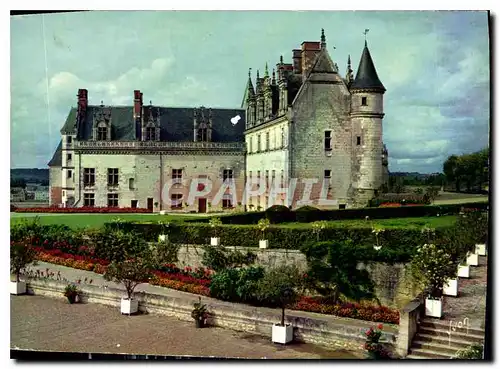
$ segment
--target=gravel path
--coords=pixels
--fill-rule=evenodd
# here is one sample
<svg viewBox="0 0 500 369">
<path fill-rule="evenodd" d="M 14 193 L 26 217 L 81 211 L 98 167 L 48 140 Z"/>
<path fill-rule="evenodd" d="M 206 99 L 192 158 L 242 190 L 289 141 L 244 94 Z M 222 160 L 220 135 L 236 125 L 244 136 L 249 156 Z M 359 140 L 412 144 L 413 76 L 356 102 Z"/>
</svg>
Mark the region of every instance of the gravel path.
<svg viewBox="0 0 500 369">
<path fill-rule="evenodd" d="M 257 359 L 265 358 L 274 359 L 359 359 L 361 354 L 340 350 L 334 351 L 310 344 L 295 343 L 285 346 L 271 343 L 269 338 L 215 327 L 196 329 L 194 323 L 181 321 L 175 318 L 156 315 L 143 314 L 134 316 L 122 316 L 117 308 L 96 304 L 68 304 L 64 299 L 54 299 L 41 296 L 11 296 L 11 343 L 10 348 L 74 352 L 113 353 L 144 355 L 203 356 Z"/>
</svg>

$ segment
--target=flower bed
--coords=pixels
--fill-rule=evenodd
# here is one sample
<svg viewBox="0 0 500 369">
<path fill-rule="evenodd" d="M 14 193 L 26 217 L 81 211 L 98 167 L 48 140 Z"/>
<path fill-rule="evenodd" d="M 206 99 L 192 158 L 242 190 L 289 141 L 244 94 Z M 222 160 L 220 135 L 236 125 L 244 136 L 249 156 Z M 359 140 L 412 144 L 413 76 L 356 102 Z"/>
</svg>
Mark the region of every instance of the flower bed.
<svg viewBox="0 0 500 369">
<path fill-rule="evenodd" d="M 373 321 L 394 324 L 399 324 L 399 312 L 384 306 L 374 306 L 365 304 L 353 303 L 332 304 L 326 302 L 320 297 L 312 297 L 302 296 L 290 309 L 340 316 L 368 321 Z M 200 295 L 210 297 L 210 285 L 213 272 L 203 268 L 197 268 L 193 271 L 189 266 L 181 270 L 173 264 L 168 264 L 161 267 L 161 269 L 154 272 L 149 284 Z M 76 255 L 65 253 L 58 249 L 46 250 L 42 247 L 34 247 L 37 254 L 36 259 L 42 261 L 58 265 L 94 272 L 98 274 L 104 274 L 109 261 L 88 256 Z"/>
<path fill-rule="evenodd" d="M 152 213 L 153 211 L 149 209 L 145 208 L 127 208 L 105 207 L 86 207 L 70 208 L 48 207 L 43 208 L 16 208 L 14 212 L 21 213 Z"/>
<path fill-rule="evenodd" d="M 399 324 L 399 311 L 391 309 L 385 306 L 377 306 L 355 303 L 330 304 L 322 301 L 322 297 L 311 297 L 303 296 L 295 304 L 290 307 L 291 309 L 339 316 L 362 320 L 380 322 L 394 324 Z"/>
</svg>

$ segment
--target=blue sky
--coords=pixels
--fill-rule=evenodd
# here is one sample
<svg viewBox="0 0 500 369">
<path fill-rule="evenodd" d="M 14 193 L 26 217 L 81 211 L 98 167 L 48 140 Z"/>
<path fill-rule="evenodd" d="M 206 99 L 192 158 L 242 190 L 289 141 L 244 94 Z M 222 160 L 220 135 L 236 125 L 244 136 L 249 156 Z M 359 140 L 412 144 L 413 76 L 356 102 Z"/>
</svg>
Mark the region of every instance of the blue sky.
<svg viewBox="0 0 500 369">
<path fill-rule="evenodd" d="M 163 106 L 240 107 L 249 68 L 263 70 L 267 61 L 272 69 L 282 56 L 291 63 L 291 51 L 305 41 L 319 41 L 321 28 L 325 28 L 328 51 L 343 73 L 350 53 L 355 75 L 364 43 L 363 30 L 369 28 L 368 43 L 379 76 L 387 90 L 385 96 L 384 141 L 388 147 L 390 171 L 441 172 L 443 161 L 450 155 L 476 151 L 486 146 L 489 139 L 489 52 L 487 12 L 445 12 L 429 11 L 407 12 L 298 12 L 294 11 L 156 12 L 111 11 L 22 16 L 11 17 L 11 168 L 46 167 L 60 138 L 59 131 L 71 107 L 76 104 L 76 93 L 79 88 L 88 88 L 90 104 L 133 104 L 133 89 L 141 89 L 145 102 Z"/>
</svg>

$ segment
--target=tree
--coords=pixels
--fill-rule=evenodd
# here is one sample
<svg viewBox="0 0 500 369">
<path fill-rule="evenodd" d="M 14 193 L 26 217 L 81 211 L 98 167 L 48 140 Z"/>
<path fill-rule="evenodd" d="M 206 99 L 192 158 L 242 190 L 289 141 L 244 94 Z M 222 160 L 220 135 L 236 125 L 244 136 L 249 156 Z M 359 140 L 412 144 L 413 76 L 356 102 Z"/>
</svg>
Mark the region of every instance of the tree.
<svg viewBox="0 0 500 369">
<path fill-rule="evenodd" d="M 120 283 L 124 285 L 126 290 L 128 299 L 130 300 L 135 289 L 139 284 L 148 283 L 152 275 L 151 271 L 151 267 L 148 261 L 144 259 L 129 259 L 129 260 L 117 262 L 115 261 L 108 266 L 103 278 L 109 281 L 113 281 L 116 283 Z"/>
<path fill-rule="evenodd" d="M 13 242 L 11 245 L 10 257 L 11 263 L 11 273 L 15 275 L 16 279 L 16 283 L 20 281 L 20 274 L 23 273 L 28 265 L 36 262 L 35 260 L 36 252 L 26 240 L 18 242 Z"/>
<path fill-rule="evenodd" d="M 297 289 L 301 287 L 302 276 L 298 268 L 294 265 L 283 265 L 276 268 L 268 270 L 265 274 L 263 278 L 259 280 L 257 290 L 258 299 L 268 306 L 279 306 L 282 310 L 280 326 L 285 326 L 285 309 L 296 301 L 298 297 Z"/>
<path fill-rule="evenodd" d="M 458 173 L 458 168 L 459 164 L 458 162 L 458 158 L 456 155 L 452 155 L 444 162 L 443 167 L 443 171 L 446 177 L 447 182 L 449 183 L 453 183 L 455 184 L 455 188 L 457 192 L 460 191 L 460 179 Z"/>
</svg>

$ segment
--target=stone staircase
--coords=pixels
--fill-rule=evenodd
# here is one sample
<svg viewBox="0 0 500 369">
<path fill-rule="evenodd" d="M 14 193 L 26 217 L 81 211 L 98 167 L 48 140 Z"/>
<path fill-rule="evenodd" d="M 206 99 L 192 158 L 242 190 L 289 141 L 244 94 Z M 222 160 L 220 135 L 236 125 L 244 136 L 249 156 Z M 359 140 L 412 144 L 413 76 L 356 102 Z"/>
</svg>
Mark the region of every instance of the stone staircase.
<svg viewBox="0 0 500 369">
<path fill-rule="evenodd" d="M 420 323 L 418 331 L 413 340 L 411 348 L 407 359 L 452 359 L 458 351 L 468 347 L 473 344 L 480 343 L 484 340 L 485 335 L 485 331 L 481 329 L 466 327 L 458 328 L 457 322 L 453 322 L 451 327 L 449 321 L 425 317 Z"/>
</svg>

